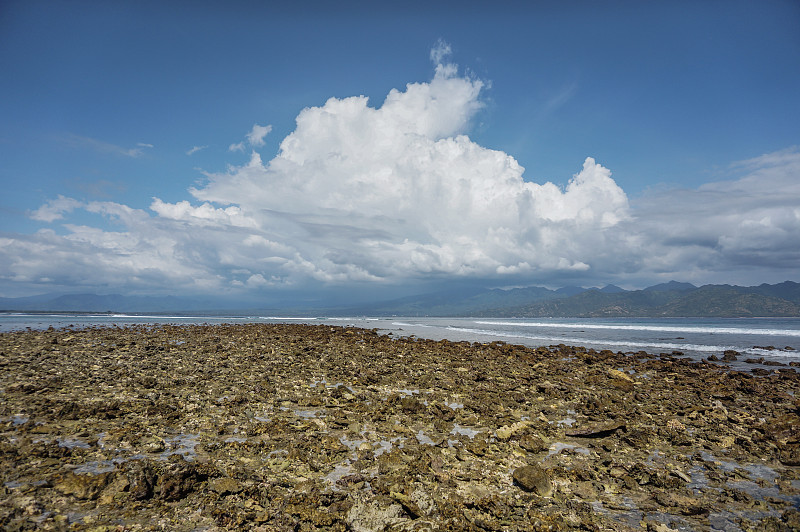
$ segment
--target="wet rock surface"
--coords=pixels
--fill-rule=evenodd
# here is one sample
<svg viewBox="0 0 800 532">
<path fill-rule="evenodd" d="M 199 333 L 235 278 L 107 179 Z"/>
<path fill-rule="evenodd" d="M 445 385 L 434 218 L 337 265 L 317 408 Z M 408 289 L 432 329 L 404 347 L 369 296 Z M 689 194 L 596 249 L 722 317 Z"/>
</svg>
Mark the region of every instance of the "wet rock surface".
<svg viewBox="0 0 800 532">
<path fill-rule="evenodd" d="M 671 355 L 625 354 L 558 345 L 542 348 L 398 338 L 367 330 L 325 326 L 252 324 L 209 326 L 137 326 L 0 333 L 0 527 L 4 530 L 358 530 L 794 530 L 800 525 L 800 381 L 793 369 L 737 372 Z"/>
</svg>

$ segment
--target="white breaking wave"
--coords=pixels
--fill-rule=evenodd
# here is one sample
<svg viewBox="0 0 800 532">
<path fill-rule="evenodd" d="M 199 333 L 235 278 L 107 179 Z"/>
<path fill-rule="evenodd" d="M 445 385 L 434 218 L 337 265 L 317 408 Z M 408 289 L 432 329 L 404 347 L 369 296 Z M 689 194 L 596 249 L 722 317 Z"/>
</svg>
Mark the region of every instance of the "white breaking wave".
<svg viewBox="0 0 800 532">
<path fill-rule="evenodd" d="M 645 331 L 680 333 L 697 333 L 751 335 L 786 336 L 800 337 L 800 330 L 723 327 L 693 326 L 681 326 L 631 325 L 576 323 L 524 322 L 484 321 L 475 321 L 476 324 L 483 325 L 524 327 L 559 328 L 602 329 L 616 330 Z"/>
<path fill-rule="evenodd" d="M 423 324 L 414 324 L 402 322 L 392 322 L 392 325 L 396 326 L 405 327 L 413 327 L 430 328 L 435 326 Z"/>
<path fill-rule="evenodd" d="M 780 351 L 770 351 L 759 349 L 743 349 L 733 346 L 710 345 L 679 343 L 622 341 L 616 340 L 595 340 L 588 338 L 576 338 L 533 335 L 503 331 L 481 329 L 463 328 L 450 326 L 446 328 L 450 330 L 472 334 L 509 338 L 516 338 L 548 342 L 555 344 L 580 345 L 589 347 L 596 346 L 635 349 L 649 351 L 654 349 L 718 353 L 728 350 L 738 350 L 745 353 L 764 355 L 773 355 L 785 354 Z"/>
</svg>

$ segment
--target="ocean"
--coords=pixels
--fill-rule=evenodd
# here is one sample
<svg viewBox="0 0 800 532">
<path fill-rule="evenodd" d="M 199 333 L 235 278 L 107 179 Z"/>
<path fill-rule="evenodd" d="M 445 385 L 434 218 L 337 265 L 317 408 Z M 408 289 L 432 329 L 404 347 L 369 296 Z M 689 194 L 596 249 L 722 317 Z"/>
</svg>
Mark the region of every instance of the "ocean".
<svg viewBox="0 0 800 532">
<path fill-rule="evenodd" d="M 644 351 L 653 354 L 680 352 L 697 360 L 714 355 L 721 357 L 725 350 L 734 350 L 741 353 L 739 367 L 745 358 L 763 358 L 767 361 L 787 363 L 800 361 L 800 318 L 615 318 L 611 319 L 583 318 L 554 318 L 520 319 L 492 318 L 338 317 L 297 318 L 273 316 L 229 316 L 98 314 L 44 314 L 2 313 L 0 317 L 0 332 L 15 330 L 97 326 L 119 326 L 134 324 L 298 323 L 323 324 L 369 328 L 395 337 L 408 336 L 438 340 L 481 342 L 500 341 L 534 347 L 562 344 L 626 352 Z"/>
</svg>

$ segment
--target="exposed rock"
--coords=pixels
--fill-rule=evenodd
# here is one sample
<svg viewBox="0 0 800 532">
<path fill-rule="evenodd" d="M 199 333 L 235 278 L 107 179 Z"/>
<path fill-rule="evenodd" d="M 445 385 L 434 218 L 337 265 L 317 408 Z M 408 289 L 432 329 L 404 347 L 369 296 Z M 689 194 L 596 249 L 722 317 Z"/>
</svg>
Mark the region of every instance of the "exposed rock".
<svg viewBox="0 0 800 532">
<path fill-rule="evenodd" d="M 552 493 L 552 482 L 548 473 L 537 465 L 525 465 L 514 470 L 512 475 L 515 483 L 524 490 L 529 492 L 533 492 L 542 497 L 549 497 Z"/>
<path fill-rule="evenodd" d="M 347 514 L 346 521 L 350 528 L 354 532 L 382 532 L 390 527 L 402 523 L 407 520 L 401 517 L 403 510 L 400 504 L 391 504 L 387 506 L 382 506 L 375 502 L 358 501 L 352 507 Z"/>
<path fill-rule="evenodd" d="M 96 499 L 100 493 L 112 479 L 112 473 L 108 472 L 97 474 L 76 474 L 70 471 L 56 479 L 53 483 L 54 488 L 66 495 L 71 495 L 81 499 Z"/>
<path fill-rule="evenodd" d="M 155 483 L 155 475 L 152 469 L 146 461 L 140 460 L 128 462 L 125 466 L 125 470 L 130 488 L 129 490 L 131 498 L 135 500 L 145 500 L 152 497 Z"/>
<path fill-rule="evenodd" d="M 670 354 L 618 353 L 562 345 L 539 348 L 406 338 L 346 327 L 252 324 L 248 325 L 102 327 L 0 334 L 0 529 L 103 530 L 159 528 L 181 530 L 245 529 L 264 530 L 528 530 L 566 529 L 623 530 L 634 516 L 643 515 L 633 528 L 708 529 L 710 514 L 720 527 L 757 523 L 760 530 L 798 528 L 799 514 L 789 508 L 800 492 L 800 376 L 790 367 L 743 372 Z"/>
<path fill-rule="evenodd" d="M 542 437 L 536 434 L 530 434 L 530 433 L 522 436 L 519 440 L 520 447 L 531 453 L 538 453 L 547 449 L 548 447 L 546 443 Z"/>
<path fill-rule="evenodd" d="M 724 350 L 722 360 L 726 362 L 736 361 L 741 354 L 741 353 L 738 352 L 734 350 Z"/>
<path fill-rule="evenodd" d="M 222 496 L 239 493 L 243 489 L 240 483 L 236 480 L 230 477 L 222 477 L 213 479 L 208 482 L 208 488 Z"/>
<path fill-rule="evenodd" d="M 570 430 L 565 432 L 565 435 L 572 437 L 585 438 L 604 438 L 609 436 L 620 430 L 625 430 L 626 424 L 622 422 L 612 422 L 608 423 L 596 424 L 576 430 Z"/>
<path fill-rule="evenodd" d="M 528 420 L 515 423 L 509 426 L 504 426 L 500 428 L 496 431 L 496 437 L 501 440 L 507 440 L 512 437 L 520 434 L 527 430 L 532 424 L 532 422 Z"/>
<path fill-rule="evenodd" d="M 635 381 L 628 374 L 623 372 L 612 368 L 607 370 L 607 374 L 613 379 L 618 379 L 632 383 Z"/>
</svg>

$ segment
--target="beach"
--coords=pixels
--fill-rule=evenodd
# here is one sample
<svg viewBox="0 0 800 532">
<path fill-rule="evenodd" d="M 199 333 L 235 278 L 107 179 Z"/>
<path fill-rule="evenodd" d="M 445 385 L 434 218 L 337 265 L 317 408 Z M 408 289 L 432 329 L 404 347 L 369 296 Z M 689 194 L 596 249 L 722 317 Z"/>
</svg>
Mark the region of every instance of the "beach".
<svg viewBox="0 0 800 532">
<path fill-rule="evenodd" d="M 560 345 L 540 347 L 411 338 L 362 328 L 299 324 L 216 325 L 139 325 L 19 331 L 0 333 L 0 527 L 9 530 L 355 530 L 791 530 L 800 528 L 800 379 L 793 367 L 778 365 L 739 370 L 726 367 L 725 360 L 745 358 L 732 352 L 718 354 L 712 363 L 673 354 L 626 353 Z"/>
</svg>

